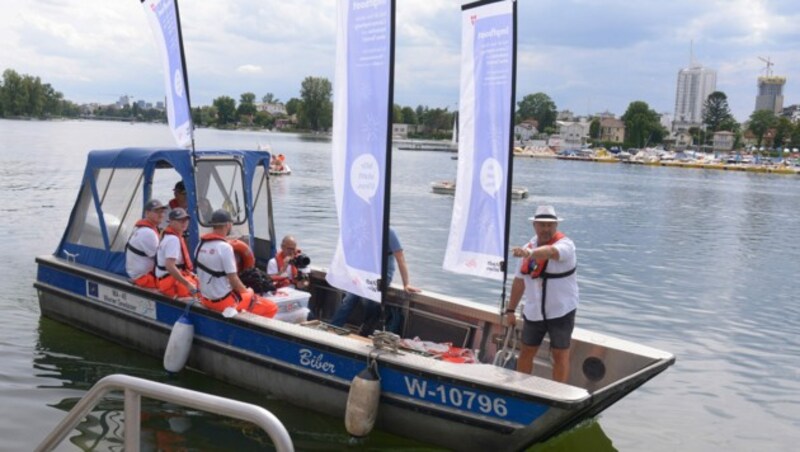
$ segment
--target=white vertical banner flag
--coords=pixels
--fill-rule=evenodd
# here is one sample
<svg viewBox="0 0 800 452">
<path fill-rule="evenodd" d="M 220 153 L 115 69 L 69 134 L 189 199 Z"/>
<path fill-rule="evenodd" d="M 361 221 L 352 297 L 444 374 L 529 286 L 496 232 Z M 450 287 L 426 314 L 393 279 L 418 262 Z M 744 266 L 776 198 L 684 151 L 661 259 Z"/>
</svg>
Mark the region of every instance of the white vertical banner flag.
<svg viewBox="0 0 800 452">
<path fill-rule="evenodd" d="M 177 0 L 141 0 L 149 24 L 153 33 L 162 59 L 166 92 L 168 123 L 178 146 L 186 148 L 192 146 L 192 137 L 193 131 L 188 91 L 186 84 L 185 71 L 178 13 Z"/>
<path fill-rule="evenodd" d="M 337 4 L 337 43 L 335 76 L 332 157 L 333 181 L 339 224 L 339 237 L 336 250 L 326 279 L 332 286 L 380 302 L 381 294 L 378 282 L 381 277 L 385 180 L 389 126 L 388 119 L 390 96 L 393 12 L 392 0 L 339 0 Z"/>
<path fill-rule="evenodd" d="M 514 0 L 504 0 L 492 3 L 478 2 L 462 7 L 462 21 L 461 78 L 459 108 L 459 152 L 455 198 L 447 247 L 443 266 L 445 270 L 497 279 L 503 279 L 502 263 L 506 258 L 505 245 L 506 203 L 510 181 L 509 164 L 511 149 L 511 134 L 514 58 Z"/>
</svg>

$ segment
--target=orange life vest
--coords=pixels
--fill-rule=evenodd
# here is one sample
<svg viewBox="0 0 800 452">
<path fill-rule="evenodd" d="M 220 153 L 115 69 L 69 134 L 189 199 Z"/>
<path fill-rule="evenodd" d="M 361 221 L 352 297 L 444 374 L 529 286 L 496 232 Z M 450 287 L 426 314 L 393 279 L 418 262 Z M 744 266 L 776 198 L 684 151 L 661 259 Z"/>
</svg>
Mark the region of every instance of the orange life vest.
<svg viewBox="0 0 800 452">
<path fill-rule="evenodd" d="M 160 234 L 156 224 L 155 225 L 147 219 L 140 219 L 133 225 L 137 228 L 141 228 L 144 227 L 149 228 L 154 231 L 160 239 Z M 130 244 L 130 237 L 129 240 L 126 244 L 126 248 L 135 254 L 144 257 L 148 257 L 145 252 L 131 245 Z M 134 235 L 132 233 L 131 237 Z"/>
<path fill-rule="evenodd" d="M 297 278 L 298 274 L 298 270 L 294 265 L 290 265 L 291 273 L 291 277 L 287 277 L 280 274 L 270 275 L 276 287 L 276 288 L 280 288 L 285 287 L 294 282 Z M 283 266 L 285 261 L 285 257 L 282 250 L 276 253 L 275 257 L 278 268 L 279 271 Z"/>
<path fill-rule="evenodd" d="M 182 266 L 178 266 L 178 268 L 192 272 L 193 268 L 191 256 L 183 236 L 169 226 L 167 226 L 163 232 L 164 235 L 171 235 L 176 236 L 179 240 L 181 248 L 182 255 L 184 263 Z M 159 265 L 159 269 L 166 271 L 166 267 Z"/>
<path fill-rule="evenodd" d="M 547 259 L 541 259 L 537 260 L 531 257 L 523 259 L 522 264 L 520 269 L 521 273 L 528 275 L 535 279 L 539 277 L 545 269 L 547 265 Z M 560 232 L 556 232 L 551 239 L 551 240 L 544 244 L 537 244 L 537 246 L 553 245 L 558 241 L 567 236 Z M 528 249 L 535 249 L 534 245 L 528 243 L 525 248 Z"/>
</svg>

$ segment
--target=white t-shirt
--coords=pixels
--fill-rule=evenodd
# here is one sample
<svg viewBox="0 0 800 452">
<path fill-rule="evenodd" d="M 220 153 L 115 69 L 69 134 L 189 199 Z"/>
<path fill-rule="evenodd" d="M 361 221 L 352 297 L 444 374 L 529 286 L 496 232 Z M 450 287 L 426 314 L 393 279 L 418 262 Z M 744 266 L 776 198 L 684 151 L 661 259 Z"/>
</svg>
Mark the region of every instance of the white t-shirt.
<svg viewBox="0 0 800 452">
<path fill-rule="evenodd" d="M 180 240 L 177 236 L 165 233 L 158 247 L 157 256 L 157 265 L 155 271 L 156 278 L 162 278 L 168 274 L 168 270 L 161 270 L 158 265 L 165 267 L 168 258 L 176 259 L 175 264 L 179 266 L 184 264 L 183 254 L 181 249 Z"/>
<path fill-rule="evenodd" d="M 287 265 L 286 270 L 282 273 L 279 274 L 279 268 L 276 257 L 272 257 L 268 262 L 266 269 L 266 273 L 271 276 L 280 276 L 290 278 L 292 277 L 292 271 L 293 265 Z"/>
<path fill-rule="evenodd" d="M 135 280 L 152 271 L 155 266 L 155 259 L 159 243 L 159 238 L 155 231 L 147 227 L 137 227 L 134 231 L 129 240 L 129 245 L 144 253 L 147 256 L 142 256 L 126 248 L 126 271 L 130 278 Z"/>
<path fill-rule="evenodd" d="M 577 271 L 566 277 L 548 279 L 545 304 L 545 314 L 548 319 L 560 318 L 578 307 L 579 299 L 579 292 L 577 282 Z M 519 259 L 517 266 L 516 278 L 522 278 L 525 284 L 524 298 L 525 302 L 523 313 L 526 319 L 532 321 L 539 321 L 543 320 L 541 305 L 543 280 L 540 278 L 534 279 L 529 275 L 522 274 L 521 267 L 523 259 Z M 547 263 L 546 272 L 551 274 L 567 272 L 576 267 L 577 259 L 575 246 L 571 239 L 564 237 L 553 245 L 559 251 L 559 260 L 551 260 Z M 536 247 L 536 239 L 535 235 L 529 243 L 532 248 Z"/>
<path fill-rule="evenodd" d="M 199 246 L 197 258 L 198 263 L 216 272 L 222 272 L 227 275 L 237 273 L 235 256 L 232 246 L 224 240 L 215 240 L 206 242 Z M 216 277 L 208 273 L 198 265 L 196 269 L 199 282 L 199 290 L 204 297 L 208 299 L 215 300 L 223 298 L 233 290 L 227 276 Z"/>
</svg>

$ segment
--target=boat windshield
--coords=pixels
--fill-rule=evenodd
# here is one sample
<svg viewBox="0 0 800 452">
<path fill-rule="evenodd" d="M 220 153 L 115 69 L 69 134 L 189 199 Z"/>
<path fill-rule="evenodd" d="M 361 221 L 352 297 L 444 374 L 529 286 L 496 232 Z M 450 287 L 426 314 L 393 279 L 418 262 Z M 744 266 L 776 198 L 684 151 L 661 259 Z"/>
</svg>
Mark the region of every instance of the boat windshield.
<svg viewBox="0 0 800 452">
<path fill-rule="evenodd" d="M 213 210 L 224 209 L 230 213 L 234 224 L 234 228 L 238 233 L 247 234 L 247 211 L 245 204 L 243 181 L 243 170 L 241 164 L 234 160 L 210 160 L 198 160 L 195 177 L 196 185 L 197 203 L 199 214 L 199 219 L 202 226 L 210 227 L 209 221 Z"/>
</svg>

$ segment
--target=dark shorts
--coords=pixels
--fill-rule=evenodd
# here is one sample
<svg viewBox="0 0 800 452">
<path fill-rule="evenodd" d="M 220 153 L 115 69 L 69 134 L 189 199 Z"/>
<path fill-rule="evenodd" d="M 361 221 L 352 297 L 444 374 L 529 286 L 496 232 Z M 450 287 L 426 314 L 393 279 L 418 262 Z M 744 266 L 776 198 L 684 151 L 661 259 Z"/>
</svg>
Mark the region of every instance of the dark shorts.
<svg viewBox="0 0 800 452">
<path fill-rule="evenodd" d="M 568 349 L 570 346 L 571 336 L 574 328 L 576 309 L 561 317 L 544 321 L 530 321 L 524 318 L 524 324 L 521 336 L 522 343 L 529 346 L 534 346 L 538 347 L 542 342 L 545 334 L 549 334 L 550 340 L 550 347 L 554 349 Z"/>
</svg>

